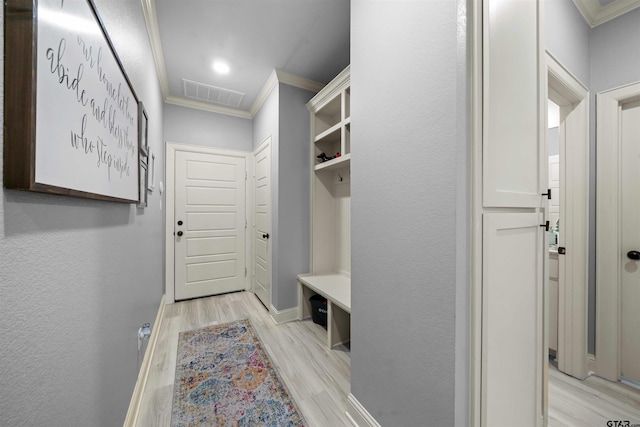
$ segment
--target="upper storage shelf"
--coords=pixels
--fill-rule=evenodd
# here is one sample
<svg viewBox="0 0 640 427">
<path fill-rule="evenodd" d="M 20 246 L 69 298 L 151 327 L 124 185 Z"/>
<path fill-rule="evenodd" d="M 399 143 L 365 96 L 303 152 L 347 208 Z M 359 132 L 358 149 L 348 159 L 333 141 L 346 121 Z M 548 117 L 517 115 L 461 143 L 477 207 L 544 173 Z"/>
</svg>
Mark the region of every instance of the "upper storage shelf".
<svg viewBox="0 0 640 427">
<path fill-rule="evenodd" d="M 314 171 L 320 171 L 334 169 L 338 167 L 349 167 L 350 157 L 350 127 L 351 123 L 350 110 L 350 67 L 347 67 L 306 105 L 312 115 L 312 127 L 314 160 L 315 164 Z M 323 154 L 331 160 L 324 161 L 317 157 Z"/>
</svg>

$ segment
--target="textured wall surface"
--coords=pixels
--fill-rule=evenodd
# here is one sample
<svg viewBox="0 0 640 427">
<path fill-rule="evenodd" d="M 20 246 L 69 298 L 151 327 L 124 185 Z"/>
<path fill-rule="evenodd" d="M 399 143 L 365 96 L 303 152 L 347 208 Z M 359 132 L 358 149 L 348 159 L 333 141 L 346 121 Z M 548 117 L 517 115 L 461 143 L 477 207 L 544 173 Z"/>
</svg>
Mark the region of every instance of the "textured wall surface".
<svg viewBox="0 0 640 427">
<path fill-rule="evenodd" d="M 278 281 L 273 293 L 273 304 L 276 309 L 280 310 L 297 306 L 297 275 L 308 272 L 309 266 L 310 230 L 310 115 L 305 105 L 315 94 L 308 91 L 283 84 L 279 84 L 279 162 L 281 166 L 278 172 L 279 191 L 277 220 L 279 232 L 278 259 L 274 259 L 273 268 L 277 270 Z"/>
<path fill-rule="evenodd" d="M 117 426 L 123 423 L 138 373 L 137 331 L 142 322 L 154 322 L 163 290 L 162 243 L 162 213 L 157 189 L 150 197 L 148 209 L 139 210 L 133 205 L 56 196 L 2 189 L 0 201 L 0 332 L 0 424 L 4 426 Z M 158 165 L 163 165 L 162 134 L 162 102 L 139 0 L 96 0 L 97 6 L 137 94 L 144 101 L 149 117 L 149 141 L 156 153 Z M 164 179 L 159 166 L 157 182 Z"/>
<path fill-rule="evenodd" d="M 352 301 L 351 392 L 382 426 L 452 426 L 455 421 L 455 355 L 456 273 L 464 268 L 455 250 L 460 240 L 457 218 L 460 201 L 457 175 L 467 164 L 456 156 L 466 124 L 466 104 L 459 105 L 457 58 L 458 26 L 465 27 L 464 19 L 458 23 L 456 0 L 430 1 L 406 0 L 400 8 L 395 1 L 352 0 L 351 125 L 352 149 L 351 175 L 352 195 Z M 465 417 L 464 408 L 458 418 L 461 426 Z"/>
<path fill-rule="evenodd" d="M 167 103 L 164 107 L 164 134 L 166 141 L 171 142 L 195 145 L 202 145 L 211 147 L 247 151 L 252 151 L 252 120 L 245 119 L 172 105 Z"/>
</svg>

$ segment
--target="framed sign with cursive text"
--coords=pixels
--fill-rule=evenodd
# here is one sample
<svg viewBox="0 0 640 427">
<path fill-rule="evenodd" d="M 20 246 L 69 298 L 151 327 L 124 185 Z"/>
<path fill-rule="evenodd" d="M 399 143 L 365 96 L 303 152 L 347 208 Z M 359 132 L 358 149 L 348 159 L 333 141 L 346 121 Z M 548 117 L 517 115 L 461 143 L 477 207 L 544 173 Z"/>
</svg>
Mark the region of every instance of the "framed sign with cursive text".
<svg viewBox="0 0 640 427">
<path fill-rule="evenodd" d="M 4 187 L 10 188 L 137 204 L 139 198 L 139 117 L 138 100 L 92 0 L 6 0 L 5 27 Z"/>
</svg>

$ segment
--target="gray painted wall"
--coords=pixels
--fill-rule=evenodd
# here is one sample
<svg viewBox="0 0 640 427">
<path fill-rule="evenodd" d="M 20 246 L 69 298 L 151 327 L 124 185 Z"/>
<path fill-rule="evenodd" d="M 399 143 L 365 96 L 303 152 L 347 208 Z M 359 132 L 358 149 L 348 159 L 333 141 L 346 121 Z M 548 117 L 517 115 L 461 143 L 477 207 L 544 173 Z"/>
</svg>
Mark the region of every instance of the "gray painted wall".
<svg viewBox="0 0 640 427">
<path fill-rule="evenodd" d="M 278 84 L 255 116 L 253 122 L 253 149 L 257 148 L 267 137 L 271 136 L 271 175 L 272 229 L 270 234 L 272 263 L 271 285 L 272 289 L 272 304 L 278 311 L 297 306 L 297 292 L 296 275 L 308 271 L 309 267 L 310 210 L 309 157 L 310 118 L 305 105 L 314 94 L 310 92 L 283 84 Z"/>
<path fill-rule="evenodd" d="M 592 29 L 590 35 L 590 58 L 591 70 L 590 91 L 590 170 L 594 172 L 590 173 L 590 193 L 591 201 L 590 218 L 589 291 L 589 341 L 588 345 L 589 353 L 595 354 L 595 324 L 596 318 L 595 305 L 595 269 L 596 265 L 595 248 L 595 204 L 597 195 L 595 194 L 596 182 L 596 97 L 597 93 L 640 81 L 640 9 L 636 9 L 620 17 Z"/>
<path fill-rule="evenodd" d="M 457 209 L 463 207 L 467 184 L 459 182 L 458 173 L 464 173 L 467 161 L 457 155 L 459 151 L 465 152 L 466 102 L 458 91 L 459 67 L 457 31 L 466 32 L 464 21 L 457 22 L 457 1 L 404 1 L 401 8 L 394 1 L 352 0 L 351 67 L 352 157 L 352 299 L 351 392 L 382 426 L 452 426 L 456 420 L 464 426 L 463 419 L 455 415 L 455 387 L 456 287 L 459 273 L 465 274 L 464 255 L 457 254 L 457 247 L 469 234 L 459 220 Z"/>
<path fill-rule="evenodd" d="M 252 120 L 218 114 L 169 104 L 164 105 L 164 133 L 166 141 L 194 145 L 200 145 L 218 148 L 246 151 L 252 151 Z"/>
<path fill-rule="evenodd" d="M 273 306 L 280 310 L 297 306 L 297 274 L 309 272 L 310 258 L 310 141 L 310 115 L 305 104 L 316 94 L 311 92 L 284 84 L 279 84 L 279 162 L 282 166 L 278 171 L 279 179 L 278 220 L 278 258 L 273 260 L 273 268 L 277 270 L 277 286 L 273 286 Z"/>
<path fill-rule="evenodd" d="M 163 291 L 163 214 L 157 189 L 150 197 L 148 209 L 139 210 L 133 205 L 15 191 L 2 189 L 0 201 L 0 365 L 0 424 L 10 426 L 115 426 L 123 423 L 138 373 L 137 331 L 143 322 L 154 322 Z M 156 152 L 158 165 L 163 164 L 162 100 L 143 18 L 140 2 L 135 0 L 95 0 L 97 6 L 137 94 L 143 101 L 149 117 L 149 142 Z M 161 165 L 157 172 L 159 181 L 163 179 Z M 4 89 L 3 75 L 0 83 Z"/>
<path fill-rule="evenodd" d="M 590 79 L 590 66 L 589 39 L 590 28 L 572 0 L 544 0 L 544 18 L 546 49 L 562 64 L 573 73 L 575 77 L 588 87 Z"/>
</svg>

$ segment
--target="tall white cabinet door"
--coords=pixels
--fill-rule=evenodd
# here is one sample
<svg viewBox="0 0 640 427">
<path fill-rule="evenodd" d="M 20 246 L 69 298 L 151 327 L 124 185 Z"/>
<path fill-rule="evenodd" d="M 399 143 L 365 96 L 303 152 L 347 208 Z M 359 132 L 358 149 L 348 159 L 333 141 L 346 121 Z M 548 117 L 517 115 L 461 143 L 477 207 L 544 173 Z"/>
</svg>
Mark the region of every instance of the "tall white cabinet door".
<svg viewBox="0 0 640 427">
<path fill-rule="evenodd" d="M 541 106 L 540 91 L 541 52 L 539 43 L 538 0 L 484 0 L 483 61 L 483 201 L 484 207 L 539 207 L 541 202 L 539 189 L 540 183 L 541 148 L 539 144 L 541 128 L 539 118 Z"/>
<path fill-rule="evenodd" d="M 484 0 L 482 31 L 483 86 L 482 151 L 482 212 L 483 224 L 482 247 L 482 327 L 480 419 L 483 427 L 519 426 L 534 427 L 543 425 L 546 412 L 543 388 L 545 354 L 544 341 L 544 256 L 545 233 L 541 225 L 546 221 L 541 186 L 542 178 L 547 181 L 547 161 L 543 162 L 543 107 L 546 103 L 543 93 L 544 64 L 540 40 L 540 5 L 538 0 Z"/>
<path fill-rule="evenodd" d="M 542 386 L 543 366 L 541 354 L 543 335 L 543 325 L 540 319 L 543 306 L 542 247 L 544 239 L 543 230 L 540 226 L 541 213 L 488 213 L 483 215 L 483 276 L 482 393 L 482 425 L 488 427 L 511 426 L 533 427 L 541 425 L 543 416 L 542 405 Z"/>
<path fill-rule="evenodd" d="M 246 214 L 245 203 L 245 176 L 246 166 L 244 157 L 235 157 L 189 152 L 177 151 L 175 159 L 175 296 L 176 300 L 200 297 L 245 289 L 245 220 Z"/>
</svg>

